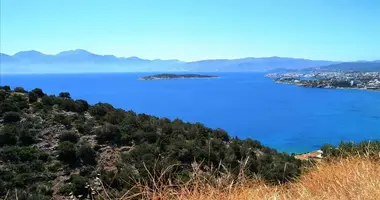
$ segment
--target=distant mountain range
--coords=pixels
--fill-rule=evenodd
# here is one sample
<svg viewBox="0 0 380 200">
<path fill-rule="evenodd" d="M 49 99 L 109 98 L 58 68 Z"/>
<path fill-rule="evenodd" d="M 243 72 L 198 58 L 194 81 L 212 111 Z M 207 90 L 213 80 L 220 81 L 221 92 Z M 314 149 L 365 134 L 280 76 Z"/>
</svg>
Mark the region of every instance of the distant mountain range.
<svg viewBox="0 0 380 200">
<path fill-rule="evenodd" d="M 361 61 L 362 62 L 346 62 L 335 64 L 330 65 L 321 67 L 320 69 L 324 70 L 347 71 L 360 71 L 364 72 L 373 71 L 380 71 L 380 61 L 365 62 Z"/>
<path fill-rule="evenodd" d="M 334 61 L 314 60 L 291 58 L 276 57 L 254 58 L 204 60 L 192 62 L 185 62 L 177 60 L 151 60 L 134 57 L 118 57 L 111 55 L 98 55 L 84 50 L 78 49 L 76 50 L 64 51 L 54 55 L 44 54 L 35 50 L 27 51 L 22 51 L 12 55 L 0 54 L 1 73 L 72 73 L 95 72 L 163 72 L 167 71 L 178 72 L 184 71 L 197 72 L 243 72 L 266 71 L 278 68 L 289 69 L 297 69 L 314 68 L 342 63 Z M 380 60 L 374 62 L 380 63 Z"/>
</svg>

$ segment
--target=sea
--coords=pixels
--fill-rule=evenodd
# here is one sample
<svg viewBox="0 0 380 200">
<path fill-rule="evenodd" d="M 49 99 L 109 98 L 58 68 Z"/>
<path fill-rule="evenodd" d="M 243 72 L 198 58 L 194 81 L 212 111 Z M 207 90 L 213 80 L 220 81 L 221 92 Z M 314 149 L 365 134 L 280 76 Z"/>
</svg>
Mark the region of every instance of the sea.
<svg viewBox="0 0 380 200">
<path fill-rule="evenodd" d="M 0 75 L 0 85 L 8 85 L 12 87 L 20 86 L 30 90 L 38 87 L 48 94 L 56 94 L 67 91 L 75 99 L 84 99 L 93 104 L 100 102 L 111 103 L 115 107 L 172 119 L 178 118 L 188 122 L 199 122 L 211 128 L 221 128 L 225 130 L 232 136 L 236 136 L 242 139 L 251 138 L 259 141 L 263 144 L 281 151 L 289 153 L 302 153 L 319 149 L 323 144 L 327 143 L 336 145 L 343 141 L 350 141 L 354 142 L 380 139 L 380 92 L 372 91 L 333 89 L 305 88 L 292 85 L 274 83 L 270 78 L 266 78 L 263 73 L 208 73 L 206 74 L 220 76 L 220 78 L 207 79 L 189 79 L 144 81 L 136 80 L 140 77 L 155 74 L 153 73 L 97 73 L 92 74 L 46 74 L 34 75 L 30 74 L 16 75 Z"/>
</svg>

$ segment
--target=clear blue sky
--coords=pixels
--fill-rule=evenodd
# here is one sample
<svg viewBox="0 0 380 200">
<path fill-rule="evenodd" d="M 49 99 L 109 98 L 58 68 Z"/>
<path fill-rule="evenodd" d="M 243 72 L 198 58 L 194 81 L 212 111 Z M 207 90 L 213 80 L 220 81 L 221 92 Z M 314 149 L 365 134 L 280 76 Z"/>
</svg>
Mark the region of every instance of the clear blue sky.
<svg viewBox="0 0 380 200">
<path fill-rule="evenodd" d="M 339 60 L 343 61 L 380 59 L 380 0 L 216 0 L 70 0 L 1 0 L 1 52 L 11 54 L 24 50 L 37 50 L 45 53 L 54 54 L 64 50 L 85 49 L 98 54 L 112 54 L 118 56 L 138 56 L 144 58 L 195 60 L 215 58 L 262 57 L 271 56 L 298 57 L 316 59 Z"/>
</svg>

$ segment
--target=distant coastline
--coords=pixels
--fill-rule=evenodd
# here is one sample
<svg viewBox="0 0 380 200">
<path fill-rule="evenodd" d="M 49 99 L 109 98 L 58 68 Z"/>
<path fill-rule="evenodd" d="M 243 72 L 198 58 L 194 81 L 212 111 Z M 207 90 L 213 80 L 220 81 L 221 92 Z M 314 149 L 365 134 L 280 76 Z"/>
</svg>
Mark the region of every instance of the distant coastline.
<svg viewBox="0 0 380 200">
<path fill-rule="evenodd" d="M 306 74 L 293 72 L 293 73 L 278 74 L 274 73 L 265 75 L 267 77 L 274 78 L 275 83 L 290 84 L 294 84 L 301 87 L 320 88 L 343 89 L 352 89 L 380 91 L 380 72 L 334 72 L 312 73 Z"/>
<path fill-rule="evenodd" d="M 137 80 L 162 80 L 179 79 L 204 79 L 215 78 L 219 78 L 219 76 L 206 75 L 196 74 L 156 74 L 158 75 L 154 75 L 141 77 Z"/>
</svg>

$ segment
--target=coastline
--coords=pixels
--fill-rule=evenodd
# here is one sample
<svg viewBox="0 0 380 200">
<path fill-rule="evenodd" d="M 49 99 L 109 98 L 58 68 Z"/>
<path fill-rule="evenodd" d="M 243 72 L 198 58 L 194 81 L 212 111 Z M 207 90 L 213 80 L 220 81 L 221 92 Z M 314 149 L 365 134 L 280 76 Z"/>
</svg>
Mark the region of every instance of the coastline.
<svg viewBox="0 0 380 200">
<path fill-rule="evenodd" d="M 313 151 L 305 153 L 297 154 L 294 156 L 296 159 L 303 160 L 315 160 L 319 161 L 323 158 L 322 153 L 323 155 L 323 151 L 319 150 L 314 150 L 316 151 Z"/>
<path fill-rule="evenodd" d="M 356 88 L 340 87 L 329 87 L 325 86 L 323 87 L 319 87 L 307 86 L 295 83 L 288 82 L 274 81 L 276 83 L 280 84 L 295 85 L 299 87 L 308 88 L 325 89 L 331 89 L 348 90 L 361 90 L 365 91 L 380 92 L 380 90 L 369 89 L 365 88 Z"/>
</svg>

